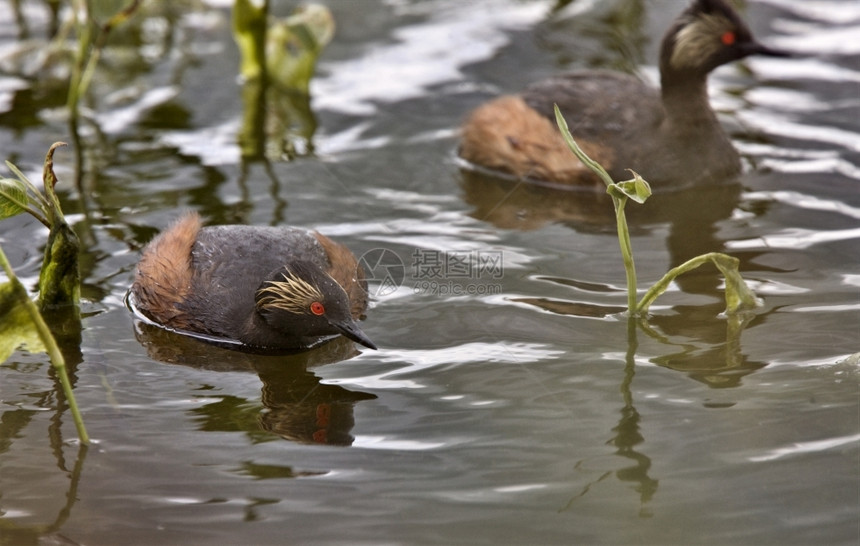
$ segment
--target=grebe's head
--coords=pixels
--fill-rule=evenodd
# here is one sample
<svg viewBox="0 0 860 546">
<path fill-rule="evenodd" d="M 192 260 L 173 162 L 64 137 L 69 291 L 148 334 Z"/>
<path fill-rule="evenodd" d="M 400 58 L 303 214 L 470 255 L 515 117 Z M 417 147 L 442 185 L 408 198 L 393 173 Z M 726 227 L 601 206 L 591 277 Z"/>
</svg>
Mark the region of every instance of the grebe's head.
<svg viewBox="0 0 860 546">
<path fill-rule="evenodd" d="M 756 41 L 749 28 L 730 4 L 725 0 L 694 0 L 690 5 L 675 21 L 663 40 L 661 51 L 661 71 L 665 78 L 667 73 L 684 73 L 703 77 L 718 66 L 744 58 L 750 55 L 789 56 L 787 52 L 772 49 Z"/>
<path fill-rule="evenodd" d="M 260 286 L 255 295 L 256 311 L 271 328 L 291 336 L 312 337 L 341 334 L 371 349 L 377 348 L 362 331 L 351 316 L 349 299 L 342 287 L 331 277 L 314 264 L 306 261 L 295 261 L 273 272 Z"/>
</svg>

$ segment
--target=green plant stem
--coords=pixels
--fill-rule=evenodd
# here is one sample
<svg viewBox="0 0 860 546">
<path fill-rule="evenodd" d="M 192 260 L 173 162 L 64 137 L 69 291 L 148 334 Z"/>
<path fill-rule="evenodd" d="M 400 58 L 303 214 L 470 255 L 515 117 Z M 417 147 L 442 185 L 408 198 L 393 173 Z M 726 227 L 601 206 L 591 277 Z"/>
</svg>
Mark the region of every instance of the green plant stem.
<svg viewBox="0 0 860 546">
<path fill-rule="evenodd" d="M 265 0 L 261 5 L 256 5 L 250 0 L 236 0 L 233 7 L 232 16 L 233 33 L 240 52 L 240 75 L 247 81 L 258 78 L 267 79 L 266 70 L 266 39 L 269 8 L 269 1 Z"/>
<path fill-rule="evenodd" d="M 67 371 L 64 358 L 48 327 L 33 301 L 29 297 L 25 288 L 15 275 L 1 247 L 0 249 L 0 262 L 14 288 L 15 292 L 30 316 L 48 353 L 53 366 L 59 378 L 77 430 L 79 438 L 82 444 L 89 445 L 89 438 L 76 402 Z"/>
<path fill-rule="evenodd" d="M 591 159 L 579 146 L 573 138 L 566 121 L 562 115 L 558 106 L 554 104 L 555 117 L 560 130 L 565 141 L 578 158 L 602 180 L 608 189 L 616 183 L 613 180 L 606 170 L 597 162 Z"/>
<path fill-rule="evenodd" d="M 78 35 L 77 48 L 70 81 L 69 92 L 67 98 L 67 105 L 72 123 L 76 125 L 78 116 L 78 103 L 85 90 L 84 80 L 88 71 L 87 68 L 88 52 L 92 44 L 92 27 L 89 20 L 90 8 L 89 3 L 85 0 L 77 0 L 72 2 L 73 13 L 75 14 L 75 24 Z M 78 18 L 84 17 L 83 22 Z"/>
<path fill-rule="evenodd" d="M 624 210 L 626 203 L 626 199 L 617 198 L 612 196 L 613 203 L 615 208 L 617 229 L 621 253 L 626 275 L 628 299 L 628 313 L 634 317 L 638 316 L 637 307 L 637 278 L 628 226 Z"/>
<path fill-rule="evenodd" d="M 93 39 L 93 25 L 90 2 L 86 1 L 82 4 L 86 9 L 86 20 L 78 25 L 82 33 L 80 42 L 83 47 L 79 51 L 83 69 L 80 73 L 80 78 L 77 82 L 76 100 L 86 92 L 91 82 L 109 34 L 113 28 L 124 22 L 133 15 L 140 4 L 140 0 L 132 0 L 129 5 L 115 14 L 100 28 L 96 40 Z M 87 59 L 86 55 L 87 48 L 92 50 Z"/>
<path fill-rule="evenodd" d="M 632 316 L 637 316 L 637 280 L 629 231 L 624 210 L 627 201 L 627 197 L 617 197 L 614 192 L 609 192 L 615 209 L 617 230 L 621 252 L 626 274 L 628 297 L 628 313 Z M 568 126 L 557 105 L 555 109 L 556 121 L 566 142 L 575 155 L 601 179 L 609 190 L 616 185 L 605 169 L 597 162 L 591 159 L 579 146 L 573 138 L 569 130 Z"/>
</svg>

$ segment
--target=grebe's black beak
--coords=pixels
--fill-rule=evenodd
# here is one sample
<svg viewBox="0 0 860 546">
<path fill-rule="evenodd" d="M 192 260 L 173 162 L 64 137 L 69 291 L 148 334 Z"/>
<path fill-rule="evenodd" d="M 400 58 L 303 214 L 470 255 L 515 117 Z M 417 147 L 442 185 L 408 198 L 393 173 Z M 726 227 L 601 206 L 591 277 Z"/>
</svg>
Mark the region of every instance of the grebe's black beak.
<svg viewBox="0 0 860 546">
<path fill-rule="evenodd" d="M 775 57 L 794 57 L 793 53 L 788 51 L 772 48 L 755 41 L 751 41 L 741 46 L 743 51 L 747 55 L 759 55 Z"/>
<path fill-rule="evenodd" d="M 333 324 L 344 336 L 373 350 L 377 350 L 377 346 L 369 339 L 352 319 L 348 319 L 350 320 L 334 324 Z"/>
</svg>

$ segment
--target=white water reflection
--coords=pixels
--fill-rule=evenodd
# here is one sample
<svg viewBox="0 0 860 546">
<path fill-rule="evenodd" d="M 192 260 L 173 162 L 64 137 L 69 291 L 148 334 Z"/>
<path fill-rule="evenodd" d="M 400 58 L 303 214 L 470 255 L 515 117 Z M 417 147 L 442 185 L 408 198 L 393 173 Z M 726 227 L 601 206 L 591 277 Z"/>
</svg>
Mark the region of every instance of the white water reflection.
<svg viewBox="0 0 860 546">
<path fill-rule="evenodd" d="M 791 456 L 825 451 L 857 442 L 860 443 L 860 434 L 849 436 L 845 436 L 816 441 L 794 443 L 789 446 L 774 449 L 762 455 L 752 456 L 748 458 L 749 461 L 756 462 L 765 462 L 779 459 Z"/>
<path fill-rule="evenodd" d="M 385 436 L 369 435 L 357 435 L 352 444 L 353 447 L 372 449 L 397 450 L 408 451 L 420 451 L 436 449 L 445 446 L 447 442 L 429 442 L 391 438 Z"/>
<path fill-rule="evenodd" d="M 860 239 L 860 228 L 839 230 L 821 231 L 799 228 L 788 228 L 763 236 L 751 239 L 728 241 L 724 244 L 729 250 L 770 249 L 780 248 L 785 249 L 806 249 L 819 244 Z"/>
<path fill-rule="evenodd" d="M 761 79 L 779 81 L 796 82 L 800 80 L 815 80 L 841 83 L 860 82 L 860 72 L 828 63 L 824 63 L 814 59 L 769 59 L 765 60 L 754 58 L 746 60 L 754 71 Z"/>
</svg>

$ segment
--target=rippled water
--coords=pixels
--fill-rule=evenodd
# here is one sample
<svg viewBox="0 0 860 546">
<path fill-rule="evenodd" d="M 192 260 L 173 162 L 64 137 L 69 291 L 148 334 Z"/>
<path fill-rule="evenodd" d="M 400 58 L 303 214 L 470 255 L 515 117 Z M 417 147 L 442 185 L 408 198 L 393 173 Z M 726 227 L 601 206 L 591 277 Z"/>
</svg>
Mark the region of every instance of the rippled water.
<svg viewBox="0 0 860 546">
<path fill-rule="evenodd" d="M 46 357 L 17 351 L 0 369 L 0 543 L 117 544 L 579 544 L 856 544 L 860 536 L 860 386 L 857 357 L 860 335 L 860 41 L 860 7 L 852 1 L 761 0 L 747 3 L 746 17 L 761 41 L 798 52 L 794 59 L 754 59 L 718 70 L 711 79 L 711 99 L 748 163 L 738 186 L 657 194 L 630 217 L 639 280 L 646 285 L 687 257 L 714 250 L 731 253 L 764 302 L 742 329 L 724 317 L 720 277 L 708 268 L 681 280 L 657 301 L 647 327 L 627 327 L 625 279 L 607 203 L 592 196 L 492 180 L 461 171 L 454 157 L 457 125 L 470 109 L 490 98 L 566 68 L 593 66 L 634 69 L 653 79 L 659 37 L 684 2 L 575 2 L 559 9 L 544 1 L 328 1 L 339 27 L 311 86 L 317 123 L 312 153 L 290 161 L 242 161 L 236 138 L 243 116 L 227 7 L 150 7 L 106 52 L 93 89 L 83 135 L 87 165 L 82 196 L 72 190 L 73 152 L 58 152 L 63 206 L 84 244 L 82 340 L 65 349 L 93 446 L 80 450 L 68 412 L 57 410 L 58 391 Z M 134 321 L 123 302 L 141 246 L 185 209 L 197 210 L 211 223 L 309 225 L 362 253 L 387 253 L 389 267 L 374 271 L 374 302 L 362 327 L 381 350 L 361 351 L 342 339 L 288 358 L 250 355 L 218 349 Z M 48 12 L 38 3 L 23 6 L 31 37 L 23 41 L 8 3 L 0 6 L 0 141 L 4 155 L 36 179 L 49 144 L 66 138 L 63 73 L 39 68 Z M 37 277 L 45 231 L 28 217 L 0 223 L 0 242 L 19 275 L 31 285 Z M 454 265 L 442 280 L 427 274 L 435 259 Z M 399 287 L 382 283 L 384 271 L 393 272 Z"/>
</svg>

